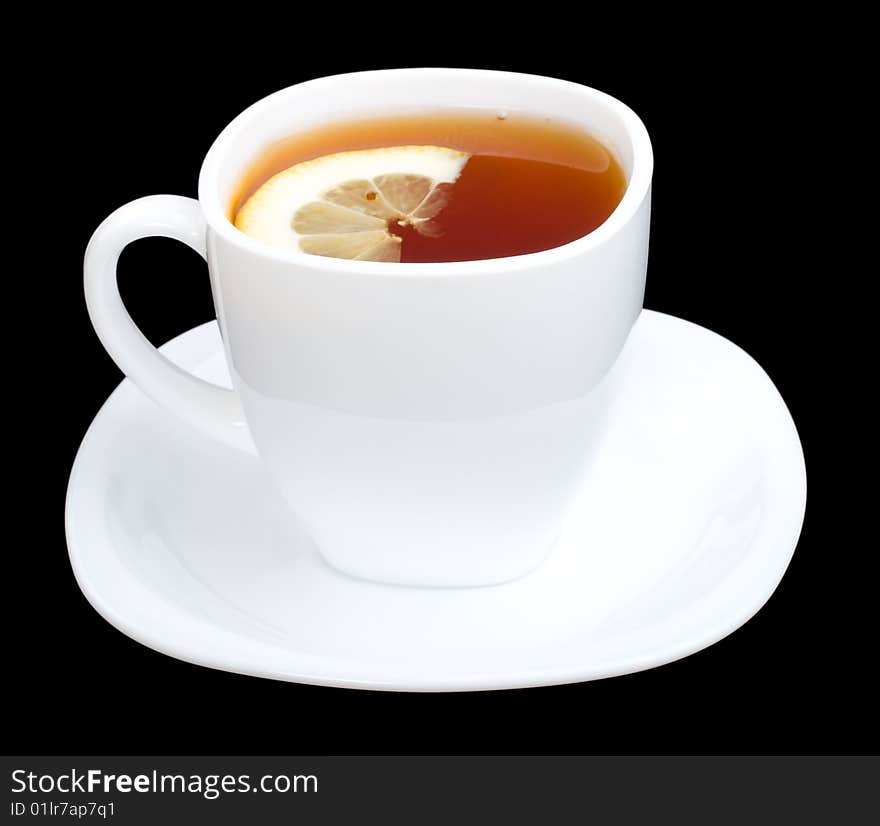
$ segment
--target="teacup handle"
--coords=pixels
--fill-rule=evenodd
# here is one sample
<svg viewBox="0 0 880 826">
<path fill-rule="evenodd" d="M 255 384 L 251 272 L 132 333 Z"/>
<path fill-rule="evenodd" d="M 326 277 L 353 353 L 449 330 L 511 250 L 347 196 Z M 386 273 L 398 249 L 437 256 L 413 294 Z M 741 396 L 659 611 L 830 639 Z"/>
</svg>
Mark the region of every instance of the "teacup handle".
<svg viewBox="0 0 880 826">
<path fill-rule="evenodd" d="M 89 315 L 102 344 L 121 370 L 148 396 L 193 426 L 228 444 L 252 453 L 256 452 L 246 426 L 239 399 L 236 393 L 203 380 L 179 368 L 152 346 L 132 320 L 121 299 L 116 274 L 118 257 L 126 245 L 140 238 L 159 236 L 180 240 L 206 258 L 206 224 L 199 202 L 191 198 L 169 195 L 156 195 L 138 199 L 119 208 L 105 219 L 92 236 L 86 251 L 84 262 L 84 286 Z"/>
</svg>

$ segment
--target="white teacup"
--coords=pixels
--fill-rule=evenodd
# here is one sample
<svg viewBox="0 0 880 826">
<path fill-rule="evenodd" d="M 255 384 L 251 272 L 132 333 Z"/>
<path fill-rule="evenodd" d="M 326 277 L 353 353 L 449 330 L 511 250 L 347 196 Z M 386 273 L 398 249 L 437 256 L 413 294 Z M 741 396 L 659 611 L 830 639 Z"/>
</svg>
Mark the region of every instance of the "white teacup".
<svg viewBox="0 0 880 826">
<path fill-rule="evenodd" d="M 199 200 L 162 194 L 133 201 L 110 215 L 95 232 L 85 256 L 86 299 L 95 329 L 115 362 L 145 393 L 193 425 L 240 449 L 256 451 L 324 557 L 343 572 L 383 582 L 435 586 L 487 585 L 516 578 L 537 566 L 552 547 L 568 503 L 600 438 L 609 395 L 601 381 L 616 360 L 642 307 L 648 249 L 652 150 L 643 122 L 624 104 L 591 88 L 551 78 L 483 70 L 409 69 L 339 75 L 295 85 L 255 103 L 232 121 L 211 147 L 200 171 Z M 508 258 L 452 263 L 407 264 L 341 260 L 273 249 L 239 232 L 228 219 L 229 204 L 248 164 L 277 140 L 336 120 L 464 106 L 519 111 L 581 125 L 613 151 L 629 181 L 624 197 L 609 219 L 589 235 L 552 250 Z M 146 236 L 167 236 L 183 241 L 207 257 L 217 315 L 235 392 L 213 386 L 175 367 L 148 343 L 124 309 L 116 284 L 116 261 L 125 244 Z"/>
</svg>

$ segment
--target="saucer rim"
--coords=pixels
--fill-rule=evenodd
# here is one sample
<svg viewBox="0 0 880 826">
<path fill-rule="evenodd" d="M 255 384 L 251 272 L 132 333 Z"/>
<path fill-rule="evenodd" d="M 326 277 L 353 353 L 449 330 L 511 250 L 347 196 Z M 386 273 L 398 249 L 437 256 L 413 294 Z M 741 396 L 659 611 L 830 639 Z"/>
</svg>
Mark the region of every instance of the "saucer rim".
<svg viewBox="0 0 880 826">
<path fill-rule="evenodd" d="M 697 635 L 692 634 L 673 644 L 649 651 L 640 656 L 629 655 L 595 661 L 578 668 L 567 665 L 530 671 L 521 670 L 521 675 L 470 675 L 454 674 L 446 678 L 396 679 L 384 680 L 337 676 L 315 670 L 286 668 L 282 665 L 261 668 L 236 660 L 235 654 L 217 658 L 209 652 L 193 652 L 192 645 L 180 645 L 161 634 L 151 635 L 150 630 L 127 619 L 91 582 L 80 545 L 80 515 L 76 511 L 78 497 L 82 495 L 81 478 L 104 421 L 118 405 L 125 404 L 125 396 L 138 392 L 129 379 L 124 378 L 104 402 L 83 436 L 71 469 L 65 501 L 65 531 L 70 562 L 77 584 L 91 606 L 117 630 L 148 648 L 191 664 L 244 675 L 304 684 L 356 689 L 427 693 L 501 690 L 577 683 L 634 673 L 674 662 L 709 647 L 734 632 L 755 616 L 775 592 L 793 557 L 805 518 L 807 487 L 803 449 L 790 411 L 770 378 L 758 362 L 740 347 L 714 331 L 677 317 L 644 309 L 641 316 L 675 322 L 720 339 L 749 362 L 749 367 L 757 370 L 783 415 L 788 445 L 764 445 L 791 454 L 795 462 L 787 464 L 785 471 L 798 485 L 791 487 L 787 512 L 785 537 L 776 539 L 777 550 L 773 575 L 763 579 L 763 587 L 754 589 L 751 599 L 745 600 L 738 611 L 732 612 Z M 175 336 L 159 348 L 170 359 L 187 361 L 187 353 L 217 322 L 209 321 Z M 751 543 L 761 543 L 766 530 Z"/>
</svg>

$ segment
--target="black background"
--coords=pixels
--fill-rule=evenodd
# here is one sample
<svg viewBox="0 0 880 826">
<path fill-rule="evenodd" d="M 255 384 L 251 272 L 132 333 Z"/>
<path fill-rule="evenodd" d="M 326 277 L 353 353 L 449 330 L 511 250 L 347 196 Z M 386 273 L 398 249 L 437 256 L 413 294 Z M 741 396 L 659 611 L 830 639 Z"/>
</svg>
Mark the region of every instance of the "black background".
<svg viewBox="0 0 880 826">
<path fill-rule="evenodd" d="M 815 79 L 816 51 L 793 49 L 802 36 L 789 24 L 770 30 L 762 17 L 736 28 L 733 18 L 647 21 L 641 18 L 567 20 L 560 8 L 498 13 L 493 24 L 478 26 L 472 8 L 444 8 L 430 19 L 385 4 L 354 22 L 335 8 L 322 18 L 266 17 L 217 30 L 206 20 L 186 35 L 157 11 L 130 19 L 104 19 L 104 35 L 82 21 L 53 20 L 51 42 L 43 38 L 9 84 L 23 99 L 24 142 L 7 171 L 13 230 L 25 239 L 26 263 L 9 270 L 7 371 L 11 489 L 7 493 L 6 610 L 4 750 L 13 753 L 757 753 L 868 753 L 878 748 L 876 719 L 868 712 L 877 689 L 868 669 L 875 657 L 874 549 L 852 529 L 861 512 L 852 478 L 843 475 L 844 435 L 834 416 L 851 388 L 837 366 L 851 332 L 834 308 L 834 295 L 850 290 L 846 273 L 823 268 L 815 245 L 824 228 L 812 182 L 842 174 L 824 137 L 819 175 L 803 159 L 815 148 L 817 122 L 804 100 Z M 91 232 L 111 210 L 140 195 L 165 192 L 194 196 L 201 158 L 222 127 L 242 109 L 268 92 L 312 77 L 359 69 L 420 65 L 469 66 L 535 72 L 583 82 L 619 97 L 640 113 L 653 139 L 656 161 L 652 237 L 646 306 L 697 322 L 737 342 L 764 366 L 790 407 L 804 444 L 809 484 L 807 517 L 798 550 L 774 597 L 746 626 L 704 652 L 648 672 L 586 684 L 515 691 L 449 695 L 384 694 L 286 684 L 213 671 L 174 660 L 132 642 L 98 616 L 78 590 L 67 559 L 62 519 L 67 476 L 80 440 L 97 410 L 121 377 L 90 328 L 82 297 L 81 258 Z M 203 261 L 171 240 L 145 240 L 130 246 L 120 261 L 120 284 L 127 307 L 152 342 L 161 343 L 214 315 Z"/>
</svg>

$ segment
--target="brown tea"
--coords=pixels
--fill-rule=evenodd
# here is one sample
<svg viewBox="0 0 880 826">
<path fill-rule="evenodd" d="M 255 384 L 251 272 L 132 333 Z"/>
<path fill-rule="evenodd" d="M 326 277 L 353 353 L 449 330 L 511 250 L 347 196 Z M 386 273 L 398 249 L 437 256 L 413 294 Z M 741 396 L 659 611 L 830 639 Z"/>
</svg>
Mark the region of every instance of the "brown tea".
<svg viewBox="0 0 880 826">
<path fill-rule="evenodd" d="M 387 147 L 444 147 L 470 155 L 454 182 L 446 186 L 442 208 L 430 215 L 430 222 L 387 220 L 387 232 L 400 239 L 395 258 L 373 254 L 372 260 L 399 260 L 403 262 L 443 262 L 498 258 L 541 251 L 568 243 L 593 231 L 613 213 L 627 187 L 624 173 L 612 153 L 595 138 L 574 126 L 551 119 L 481 110 L 450 110 L 431 113 L 411 114 L 335 123 L 286 138 L 262 154 L 245 173 L 229 213 L 234 222 L 242 206 L 274 175 L 302 162 L 341 152 Z M 378 194 L 365 184 L 363 198 L 373 200 Z M 364 211 L 376 216 L 375 210 L 365 200 Z M 332 256 L 318 245 L 311 251 Z M 336 257 L 370 258 L 358 253 Z"/>
</svg>

